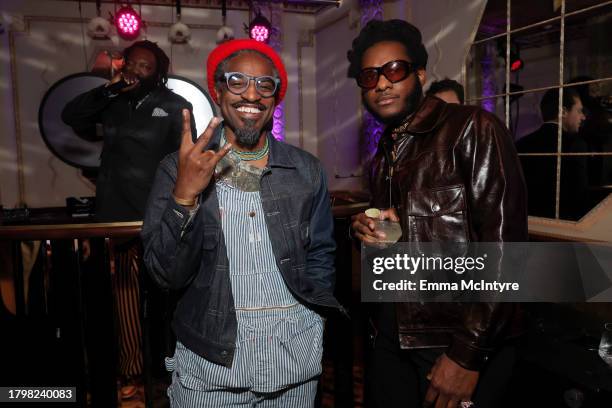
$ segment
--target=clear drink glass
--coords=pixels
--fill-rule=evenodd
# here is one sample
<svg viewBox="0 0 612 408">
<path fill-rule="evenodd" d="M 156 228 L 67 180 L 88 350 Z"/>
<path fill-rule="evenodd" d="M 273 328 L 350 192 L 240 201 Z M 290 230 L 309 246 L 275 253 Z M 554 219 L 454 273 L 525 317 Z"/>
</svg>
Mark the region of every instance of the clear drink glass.
<svg viewBox="0 0 612 408">
<path fill-rule="evenodd" d="M 389 209 L 370 208 L 365 211 L 365 215 L 375 223 L 375 232 L 381 232 L 385 234 L 385 238 L 377 238 L 376 246 L 386 247 L 387 246 L 396 243 L 402 235 L 401 227 L 399 222 L 388 219 L 382 219 L 383 213 Z"/>
<path fill-rule="evenodd" d="M 388 220 L 374 220 L 375 224 L 375 231 L 384 233 L 387 238 L 378 238 L 379 242 L 387 244 L 392 244 L 398 241 L 402 234 L 402 230 L 399 222 L 394 221 Z"/>
<path fill-rule="evenodd" d="M 601 337 L 598 353 L 600 357 L 611 369 L 612 367 L 612 323 L 606 323 L 604 326 L 604 330 Z"/>
</svg>

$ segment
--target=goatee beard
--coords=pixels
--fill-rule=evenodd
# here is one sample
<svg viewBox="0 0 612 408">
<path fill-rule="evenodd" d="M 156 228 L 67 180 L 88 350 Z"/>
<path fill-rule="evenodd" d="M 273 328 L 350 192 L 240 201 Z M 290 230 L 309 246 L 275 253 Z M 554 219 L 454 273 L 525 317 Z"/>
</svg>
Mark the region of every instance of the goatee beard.
<svg viewBox="0 0 612 408">
<path fill-rule="evenodd" d="M 256 146 L 259 141 L 260 135 L 260 131 L 255 126 L 256 121 L 251 119 L 242 119 L 244 126 L 234 129 L 234 133 L 237 141 L 239 145 L 248 148 L 252 148 Z"/>
</svg>

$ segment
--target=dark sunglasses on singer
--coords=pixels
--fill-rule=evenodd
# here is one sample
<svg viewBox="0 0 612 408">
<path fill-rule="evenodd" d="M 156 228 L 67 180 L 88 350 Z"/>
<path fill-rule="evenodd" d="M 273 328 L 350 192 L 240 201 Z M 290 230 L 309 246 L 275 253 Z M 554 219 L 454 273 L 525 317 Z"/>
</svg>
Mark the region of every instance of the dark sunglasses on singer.
<svg viewBox="0 0 612 408">
<path fill-rule="evenodd" d="M 387 63 L 380 67 L 374 67 L 362 69 L 357 76 L 356 79 L 358 86 L 364 89 L 370 89 L 375 88 L 379 80 L 381 74 L 392 83 L 397 83 L 407 78 L 412 73 L 416 71 L 416 65 L 404 60 L 395 60 Z"/>
</svg>

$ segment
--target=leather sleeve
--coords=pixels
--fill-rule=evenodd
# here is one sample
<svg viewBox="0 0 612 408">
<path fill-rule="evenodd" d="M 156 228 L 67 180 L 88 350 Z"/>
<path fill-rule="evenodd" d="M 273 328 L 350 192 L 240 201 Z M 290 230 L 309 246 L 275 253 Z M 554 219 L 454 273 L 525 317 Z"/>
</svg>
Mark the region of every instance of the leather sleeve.
<svg viewBox="0 0 612 408">
<path fill-rule="evenodd" d="M 466 187 L 470 232 L 473 241 L 482 242 L 527 242 L 527 212 L 526 189 L 519 160 L 510 134 L 503 124 L 494 116 L 484 111 L 477 111 L 467 126 L 456 147 L 462 154 L 463 171 L 466 178 Z M 447 352 L 448 356 L 464 368 L 478 370 L 486 363 L 489 354 L 495 347 L 500 337 L 513 315 L 516 305 L 508 303 L 475 303 L 465 306 L 463 330 L 458 330 L 453 336 L 453 340 Z"/>
</svg>

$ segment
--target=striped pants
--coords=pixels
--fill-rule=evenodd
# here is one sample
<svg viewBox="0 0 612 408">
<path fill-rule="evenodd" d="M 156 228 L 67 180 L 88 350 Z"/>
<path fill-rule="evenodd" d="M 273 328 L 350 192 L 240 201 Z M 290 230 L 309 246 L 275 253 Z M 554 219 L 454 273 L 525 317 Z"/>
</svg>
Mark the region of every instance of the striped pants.
<svg viewBox="0 0 612 408">
<path fill-rule="evenodd" d="M 252 407 L 271 408 L 313 408 L 317 387 L 318 379 L 313 379 L 301 384 L 294 385 L 286 389 L 271 393 L 259 393 L 239 388 L 233 389 L 229 388 L 206 390 L 185 388 L 177 379 L 177 374 L 173 374 L 173 383 L 168 391 L 171 408 L 203 408 L 207 407 L 216 408 Z"/>
<path fill-rule="evenodd" d="M 323 322 L 321 316 L 299 304 L 287 310 L 277 311 L 237 311 L 238 323 L 237 344 L 232 366 L 226 367 L 211 362 L 194 353 L 178 342 L 174 357 L 166 359 L 167 370 L 172 371 L 172 383 L 168 389 L 168 394 L 172 408 L 219 407 L 254 407 L 313 408 L 321 367 Z"/>
<path fill-rule="evenodd" d="M 133 243 L 114 248 L 114 290 L 116 302 L 119 343 L 119 374 L 123 376 L 136 376 L 142 374 L 142 362 L 141 339 L 142 333 L 140 321 L 140 302 L 139 269 L 140 245 Z"/>
</svg>

